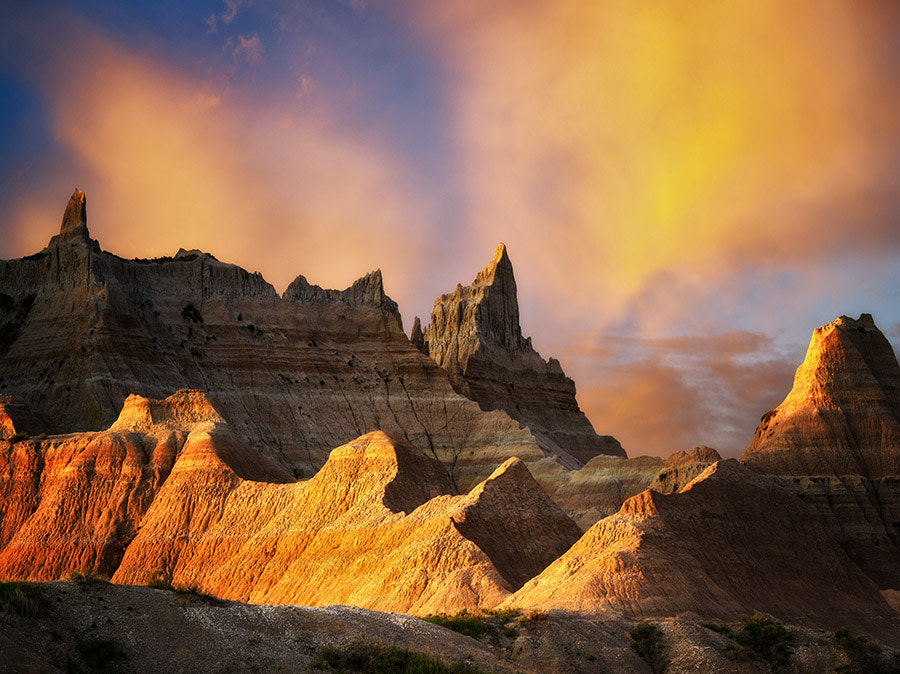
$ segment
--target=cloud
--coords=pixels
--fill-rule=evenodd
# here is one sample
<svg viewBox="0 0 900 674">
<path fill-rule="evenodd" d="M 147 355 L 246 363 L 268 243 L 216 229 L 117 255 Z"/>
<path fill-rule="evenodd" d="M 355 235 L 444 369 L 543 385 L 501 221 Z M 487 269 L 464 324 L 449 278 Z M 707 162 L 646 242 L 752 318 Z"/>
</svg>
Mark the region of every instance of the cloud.
<svg viewBox="0 0 900 674">
<path fill-rule="evenodd" d="M 900 194 L 896 160 L 900 147 L 900 79 L 894 35 L 899 10 L 882 3 L 785 3 L 769 0 L 749 3 L 693 2 L 542 2 L 454 0 L 442 3 L 404 3 L 403 10 L 421 37 L 441 53 L 448 80 L 467 223 L 481 251 L 503 238 L 536 278 L 521 285 L 550 312 L 565 310 L 567 321 L 593 314 L 594 329 L 605 328 L 597 317 L 619 321 L 651 280 L 665 275 L 683 285 L 715 284 L 745 270 L 810 267 L 831 254 L 900 254 L 900 232 L 895 225 Z M 563 292 L 568 298 L 563 308 L 557 299 Z"/>
<path fill-rule="evenodd" d="M 211 14 L 205 21 L 211 33 L 217 32 L 219 23 L 230 24 L 235 18 L 241 6 L 245 4 L 243 0 L 225 0 L 226 10 L 220 14 Z"/>
<path fill-rule="evenodd" d="M 779 404 L 791 389 L 793 372 L 803 358 L 802 346 L 786 349 L 764 334 L 745 331 L 732 331 L 715 335 L 671 338 L 645 339 L 603 335 L 570 348 L 563 353 L 564 360 L 574 363 L 579 371 L 578 400 L 597 430 L 617 437 L 631 456 L 648 454 L 664 456 L 702 444 L 715 447 L 725 456 L 739 456 L 749 443 L 761 415 Z"/>
<path fill-rule="evenodd" d="M 388 293 L 415 286 L 425 259 L 421 223 L 427 220 L 426 208 L 409 187 L 403 162 L 378 138 L 376 126 L 354 126 L 335 112 L 324 92 L 299 106 L 291 91 L 275 92 L 247 88 L 237 81 L 221 92 L 204 80 L 164 61 L 133 50 L 77 16 L 63 12 L 22 26 L 19 35 L 31 35 L 29 81 L 47 104 L 60 151 L 53 160 L 61 168 L 42 174 L 41 182 L 9 193 L 3 241 L 10 255 L 26 255 L 42 247 L 57 230 L 66 199 L 76 185 L 87 192 L 91 232 L 104 248 L 124 256 L 147 257 L 170 255 L 180 247 L 198 247 L 253 271 L 263 264 L 266 278 L 282 290 L 299 272 L 321 285 L 343 288 L 367 271 L 383 265 Z"/>
<path fill-rule="evenodd" d="M 262 42 L 258 35 L 254 35 L 250 37 L 239 36 L 237 44 L 234 48 L 232 54 L 235 59 L 242 58 L 247 64 L 258 64 L 262 62 Z"/>
</svg>

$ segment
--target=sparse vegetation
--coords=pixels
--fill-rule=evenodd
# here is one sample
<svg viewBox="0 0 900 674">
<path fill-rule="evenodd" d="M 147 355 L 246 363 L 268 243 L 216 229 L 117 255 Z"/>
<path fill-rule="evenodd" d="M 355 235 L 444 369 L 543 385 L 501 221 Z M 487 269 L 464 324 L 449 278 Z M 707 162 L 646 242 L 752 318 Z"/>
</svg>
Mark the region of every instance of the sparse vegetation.
<svg viewBox="0 0 900 674">
<path fill-rule="evenodd" d="M 736 646 L 729 645 L 726 649 L 726 655 L 733 660 L 738 661 L 748 660 L 754 654 L 764 659 L 776 668 L 786 667 L 789 663 L 793 638 L 784 626 L 759 615 L 743 617 L 741 631 L 726 634 L 736 642 Z"/>
<path fill-rule="evenodd" d="M 183 320 L 189 320 L 195 323 L 203 324 L 203 318 L 200 312 L 193 303 L 188 303 L 182 308 L 181 315 Z"/>
<path fill-rule="evenodd" d="M 37 618 L 42 615 L 46 607 L 46 602 L 39 586 L 33 583 L 12 581 L 0 583 L 0 609 L 5 612 L 28 618 Z"/>
<path fill-rule="evenodd" d="M 453 615 L 444 614 L 427 616 L 423 618 L 426 621 L 447 628 L 464 635 L 477 639 L 485 632 L 487 628 L 484 615 L 472 613 L 465 609 Z"/>
<path fill-rule="evenodd" d="M 69 580 L 84 589 L 106 582 L 108 582 L 105 579 L 101 578 L 88 569 L 83 569 L 83 570 L 70 572 Z"/>
<path fill-rule="evenodd" d="M 647 663 L 654 674 L 660 674 L 665 670 L 668 664 L 667 650 L 663 633 L 659 627 L 650 623 L 642 623 L 631 632 L 633 650 Z"/>
<path fill-rule="evenodd" d="M 843 650 L 850 662 L 837 668 L 838 672 L 845 674 L 900 674 L 900 660 L 895 656 L 892 662 L 887 662 L 883 655 L 882 648 L 877 644 L 870 642 L 865 636 L 858 636 L 843 628 L 839 628 L 833 633 L 833 638 L 837 645 Z"/>
<path fill-rule="evenodd" d="M 405 649 L 374 644 L 358 643 L 343 649 L 325 646 L 318 653 L 312 664 L 314 669 L 336 672 L 367 674 L 478 674 L 483 671 L 464 660 L 448 665 L 433 656 Z"/>
<path fill-rule="evenodd" d="M 547 616 L 545 612 L 540 610 L 530 610 L 525 616 L 520 619 L 520 622 L 527 623 L 541 622 L 546 620 Z"/>
<path fill-rule="evenodd" d="M 87 637 L 78 640 L 76 645 L 78 653 L 87 669 L 82 669 L 76 666 L 69 666 L 70 671 L 83 671 L 100 674 L 114 674 L 124 671 L 125 652 L 121 645 L 114 639 L 104 639 L 93 637 Z"/>
<path fill-rule="evenodd" d="M 19 442 L 21 441 L 28 440 L 30 437 L 29 433 L 25 432 L 17 432 L 12 436 L 10 437 L 9 441 L 13 443 Z"/>
<path fill-rule="evenodd" d="M 477 613 L 464 610 L 452 615 L 443 614 L 427 616 L 424 620 L 476 639 L 486 638 L 499 645 L 503 645 L 502 636 L 513 640 L 519 633 L 512 623 L 517 620 L 521 621 L 519 609 L 480 609 Z"/>
</svg>

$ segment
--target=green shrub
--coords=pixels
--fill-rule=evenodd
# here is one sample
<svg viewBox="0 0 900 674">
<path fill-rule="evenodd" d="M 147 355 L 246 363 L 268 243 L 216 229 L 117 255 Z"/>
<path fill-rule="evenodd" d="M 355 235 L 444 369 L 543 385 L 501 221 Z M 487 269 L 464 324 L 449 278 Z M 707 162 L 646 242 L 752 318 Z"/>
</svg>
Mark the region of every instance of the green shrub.
<svg viewBox="0 0 900 674">
<path fill-rule="evenodd" d="M 858 636 L 843 628 L 835 630 L 833 637 L 836 643 L 845 653 L 850 661 L 849 664 L 838 667 L 837 671 L 843 674 L 900 674 L 900 663 L 895 658 L 893 663 L 885 662 L 881 648 L 878 644 L 870 642 L 865 636 Z"/>
<path fill-rule="evenodd" d="M 30 437 L 29 433 L 25 432 L 17 432 L 8 440 L 13 443 L 28 440 Z"/>
<path fill-rule="evenodd" d="M 444 614 L 427 616 L 423 618 L 426 621 L 450 629 L 459 633 L 477 639 L 488 629 L 483 615 L 471 613 L 468 610 L 464 609 L 455 615 L 448 615 Z"/>
<path fill-rule="evenodd" d="M 460 661 L 447 665 L 433 656 L 395 647 L 358 643 L 341 650 L 328 646 L 321 648 L 312 664 L 313 669 L 360 674 L 481 674 L 481 670 L 468 663 Z"/>
<path fill-rule="evenodd" d="M 657 626 L 650 623 L 642 623 L 631 632 L 633 650 L 647 663 L 654 674 L 658 674 L 664 671 L 668 664 L 667 651 L 662 630 Z"/>
<path fill-rule="evenodd" d="M 0 607 L 5 612 L 10 612 L 22 617 L 37 618 L 42 615 L 46 607 L 46 602 L 39 586 L 33 583 L 23 582 L 2 582 L 0 586 Z"/>
<path fill-rule="evenodd" d="M 791 651 L 790 646 L 793 639 L 784 626 L 780 624 L 758 615 L 743 617 L 741 630 L 735 633 L 733 637 L 736 643 L 744 648 L 755 653 L 773 665 L 779 667 L 786 667 L 789 663 Z"/>
<path fill-rule="evenodd" d="M 92 637 L 79 639 L 76 645 L 80 658 L 86 666 L 88 672 L 114 674 L 124 671 L 125 652 L 121 645 L 114 639 L 103 639 Z"/>
</svg>

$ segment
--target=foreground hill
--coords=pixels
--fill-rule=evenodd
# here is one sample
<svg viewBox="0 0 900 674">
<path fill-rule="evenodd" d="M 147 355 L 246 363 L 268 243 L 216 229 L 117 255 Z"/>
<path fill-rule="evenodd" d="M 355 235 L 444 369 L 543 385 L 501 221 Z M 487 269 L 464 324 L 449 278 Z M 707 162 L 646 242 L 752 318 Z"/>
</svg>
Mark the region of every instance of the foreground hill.
<svg viewBox="0 0 900 674">
<path fill-rule="evenodd" d="M 95 581 L 43 584 L 27 589 L 28 596 L 40 598 L 28 605 L 0 603 L 0 672 L 87 671 L 89 667 L 138 672 L 183 671 L 327 671 L 352 653 L 366 654 L 387 671 L 396 671 L 402 659 L 397 648 L 430 658 L 431 672 L 442 666 L 455 673 L 507 672 L 592 674 L 599 671 L 644 674 L 651 670 L 635 649 L 632 633 L 640 625 L 659 628 L 659 650 L 667 674 L 695 672 L 752 674 L 772 672 L 770 661 L 739 644 L 723 632 L 740 630 L 740 625 L 703 625 L 682 619 L 640 623 L 619 615 L 587 616 L 555 612 L 486 619 L 488 625 L 507 620 L 502 629 L 488 628 L 478 640 L 406 615 L 341 606 L 319 608 L 249 605 L 217 600 L 190 592 L 113 585 Z M 868 671 L 879 665 L 884 672 L 900 663 L 897 652 L 851 634 L 816 631 L 788 625 L 790 644 L 783 671 L 813 672 Z"/>
<path fill-rule="evenodd" d="M 758 471 L 777 476 L 780 484 L 796 493 L 817 511 L 821 521 L 854 561 L 884 589 L 900 590 L 900 367 L 890 345 L 867 313 L 855 319 L 844 316 L 814 331 L 805 359 L 797 370 L 792 389 L 780 406 L 765 415 L 741 460 Z"/>
<path fill-rule="evenodd" d="M 238 440 L 203 393 L 181 392 L 159 402 L 131 395 L 109 431 L 13 442 L 0 442 L 3 500 L 0 576 L 44 580 L 64 578 L 76 570 L 111 575 L 116 582 L 141 584 L 158 577 L 223 597 L 258 603 L 346 604 L 418 613 L 496 605 L 568 548 L 581 534 L 576 525 L 549 499 L 519 459 L 510 459 L 466 495 L 458 495 L 442 464 L 400 439 L 375 431 L 333 451 L 326 465 L 310 481 L 295 482 L 268 460 Z"/>
<path fill-rule="evenodd" d="M 125 260 L 102 250 L 88 232 L 85 194 L 75 191 L 66 209 L 60 233 L 40 252 L 19 260 L 0 261 L 0 391 L 18 396 L 38 417 L 53 420 L 48 432 L 100 430 L 112 423 L 130 393 L 157 400 L 184 388 L 206 391 L 237 434 L 279 467 L 307 475 L 322 467 L 331 449 L 369 431 L 383 430 L 419 446 L 447 465 L 458 488 L 468 489 L 513 455 L 533 464 L 552 454 L 579 467 L 562 440 L 548 450 L 537 433 L 522 427 L 499 407 L 489 413 L 453 389 L 449 375 L 410 343 L 403 331 L 397 305 L 385 294 L 380 270 L 368 274 L 343 291 L 321 289 L 299 276 L 281 296 L 260 276 L 198 251 L 179 251 L 173 259 Z M 549 409 L 574 405 L 574 400 L 558 399 L 547 392 L 533 402 Z"/>
<path fill-rule="evenodd" d="M 634 616 L 669 616 L 687 614 L 704 618 L 733 619 L 743 614 L 761 612 L 786 620 L 831 629 L 844 626 L 896 640 L 900 634 L 900 616 L 887 605 L 871 580 L 861 573 L 816 520 L 812 512 L 796 496 L 731 459 L 715 463 L 678 493 L 665 495 L 649 490 L 627 500 L 618 513 L 595 524 L 573 547 L 509 599 L 505 605 L 576 610 L 617 609 Z"/>
</svg>

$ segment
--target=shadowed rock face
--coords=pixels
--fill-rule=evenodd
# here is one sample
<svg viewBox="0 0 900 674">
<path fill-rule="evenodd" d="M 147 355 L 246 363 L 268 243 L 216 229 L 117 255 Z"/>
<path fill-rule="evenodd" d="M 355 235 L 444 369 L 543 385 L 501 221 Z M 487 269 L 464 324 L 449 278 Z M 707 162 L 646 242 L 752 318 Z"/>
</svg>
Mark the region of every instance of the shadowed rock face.
<svg viewBox="0 0 900 674">
<path fill-rule="evenodd" d="M 449 374 L 455 390 L 478 402 L 484 410 L 502 410 L 529 428 L 546 454 L 560 456 L 567 467 L 579 467 L 598 454 L 626 456 L 620 444 L 610 436 L 598 436 L 575 400 L 575 387 L 554 358 L 546 361 L 532 348 L 530 339 L 523 338 L 519 322 L 516 282 L 505 246 L 501 243 L 497 248 L 491 261 L 469 286 L 458 285 L 455 291 L 435 300 L 429 325 L 424 330 L 424 349 Z"/>
<path fill-rule="evenodd" d="M 35 435 L 52 431 L 52 422 L 35 413 L 20 399 L 16 396 L 8 394 L 0 394 L 0 439 L 9 439 L 21 433 Z"/>
<path fill-rule="evenodd" d="M 679 493 L 665 495 L 648 490 L 626 501 L 618 513 L 595 524 L 573 547 L 509 599 L 508 606 L 586 610 L 614 607 L 634 616 L 669 616 L 690 612 L 705 618 L 731 619 L 756 612 L 771 614 L 781 619 L 831 629 L 849 625 L 876 635 L 897 635 L 900 617 L 890 609 L 872 582 L 856 568 L 797 497 L 732 459 L 712 465 Z"/>
<path fill-rule="evenodd" d="M 502 411 L 488 412 L 454 391 L 445 372 L 410 343 L 403 332 L 396 304 L 385 294 L 380 271 L 368 274 L 343 291 L 321 289 L 298 276 L 281 298 L 258 273 L 250 273 L 199 251 L 180 250 L 174 258 L 128 261 L 103 251 L 88 235 L 84 194 L 77 190 L 66 208 L 61 230 L 44 250 L 27 258 L 0 262 L 0 391 L 17 395 L 33 410 L 59 424 L 58 432 L 107 429 L 130 394 L 160 400 L 181 389 L 204 390 L 238 435 L 280 467 L 308 475 L 323 465 L 331 449 L 376 428 L 407 439 L 447 465 L 458 488 L 468 489 L 513 455 L 532 462 L 544 457 L 532 434 Z"/>
<path fill-rule="evenodd" d="M 575 524 L 549 499 L 519 459 L 510 459 L 468 494 L 458 495 L 443 465 L 402 440 L 377 431 L 334 450 L 325 466 L 308 482 L 292 482 L 286 474 L 236 438 L 206 395 L 183 390 L 162 401 L 129 396 L 117 422 L 108 431 L 57 436 L 41 441 L 0 442 L 0 576 L 44 580 L 65 578 L 75 570 L 111 575 L 115 582 L 143 584 L 153 573 L 218 596 L 257 603 L 346 604 L 421 613 L 495 605 L 565 551 L 581 534 Z"/>
<path fill-rule="evenodd" d="M 867 313 L 855 319 L 844 316 L 814 331 L 805 359 L 796 372 L 792 390 L 778 408 L 764 415 L 752 442 L 740 460 L 757 470 L 778 477 L 779 484 L 794 491 L 816 509 L 824 525 L 855 562 L 883 588 L 900 588 L 900 367 L 890 345 Z"/>
</svg>

